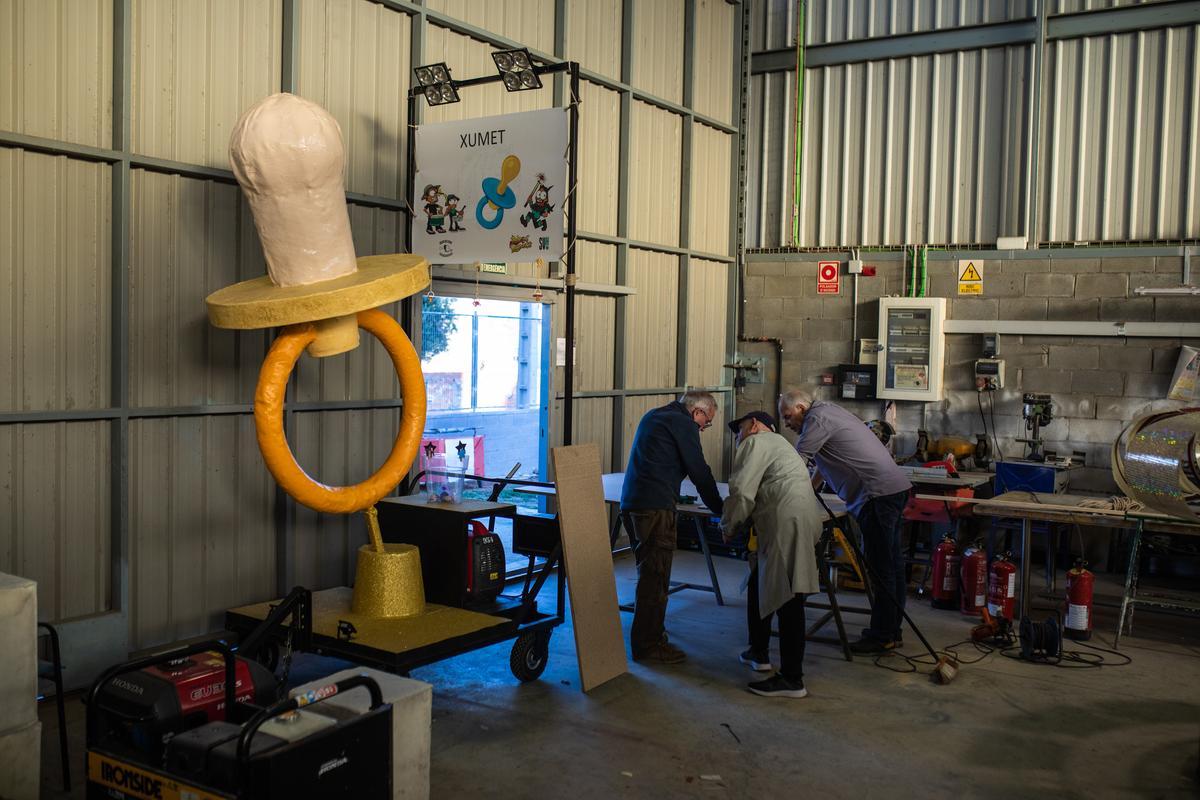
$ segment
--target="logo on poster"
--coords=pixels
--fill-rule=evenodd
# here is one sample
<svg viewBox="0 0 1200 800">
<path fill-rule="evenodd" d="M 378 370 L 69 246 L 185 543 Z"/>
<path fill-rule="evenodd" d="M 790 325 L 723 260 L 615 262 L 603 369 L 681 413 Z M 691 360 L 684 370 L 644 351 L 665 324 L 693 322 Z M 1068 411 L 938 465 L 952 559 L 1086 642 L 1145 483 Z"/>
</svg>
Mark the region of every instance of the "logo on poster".
<svg viewBox="0 0 1200 800">
<path fill-rule="evenodd" d="M 838 294 L 840 291 L 840 279 L 839 262 L 833 261 L 823 261 L 818 263 L 817 286 L 817 294 Z"/>
</svg>

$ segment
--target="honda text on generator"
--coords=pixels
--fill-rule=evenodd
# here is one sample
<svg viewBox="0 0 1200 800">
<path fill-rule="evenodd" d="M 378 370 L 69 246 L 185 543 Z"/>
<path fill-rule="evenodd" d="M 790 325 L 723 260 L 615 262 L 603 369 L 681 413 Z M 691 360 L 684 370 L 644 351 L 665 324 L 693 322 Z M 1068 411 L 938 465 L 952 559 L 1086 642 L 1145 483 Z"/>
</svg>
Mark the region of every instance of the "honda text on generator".
<svg viewBox="0 0 1200 800">
<path fill-rule="evenodd" d="M 391 796 L 392 706 L 383 703 L 377 683 L 365 676 L 356 676 L 291 699 L 279 700 L 284 683 L 262 665 L 234 654 L 227 644 L 217 639 L 109 668 L 90 688 L 87 707 L 87 797 L 92 798 L 136 798 L 140 800 L 214 800 L 218 798 L 387 798 Z M 243 652 L 251 652 L 283 618 L 309 613 L 310 594 L 297 588 L 242 645 Z M 354 715 L 339 707 L 300 709 L 356 687 L 365 687 L 372 697 L 369 711 Z"/>
</svg>

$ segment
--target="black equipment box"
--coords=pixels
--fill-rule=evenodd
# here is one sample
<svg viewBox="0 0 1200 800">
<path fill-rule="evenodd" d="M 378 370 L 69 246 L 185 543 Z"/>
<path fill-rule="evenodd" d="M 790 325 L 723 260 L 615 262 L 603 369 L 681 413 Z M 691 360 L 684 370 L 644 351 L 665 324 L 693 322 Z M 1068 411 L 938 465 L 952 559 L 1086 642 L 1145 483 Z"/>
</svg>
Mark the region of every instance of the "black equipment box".
<svg viewBox="0 0 1200 800">
<path fill-rule="evenodd" d="M 876 399 L 876 386 L 877 366 L 872 364 L 861 365 L 848 365 L 844 364 L 838 366 L 839 397 L 843 399 L 862 400 L 871 400 Z"/>
</svg>

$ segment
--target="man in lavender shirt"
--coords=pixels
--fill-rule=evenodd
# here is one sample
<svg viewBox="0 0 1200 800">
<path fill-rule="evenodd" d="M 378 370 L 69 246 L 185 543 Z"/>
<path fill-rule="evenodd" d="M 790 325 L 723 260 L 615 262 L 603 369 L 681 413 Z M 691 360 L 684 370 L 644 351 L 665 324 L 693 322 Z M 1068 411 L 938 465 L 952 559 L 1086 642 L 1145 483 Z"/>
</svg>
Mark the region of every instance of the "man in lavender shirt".
<svg viewBox="0 0 1200 800">
<path fill-rule="evenodd" d="M 907 588 L 901 544 L 902 513 L 913 485 L 877 438 L 859 418 L 834 403 L 813 400 L 812 393 L 794 388 L 780 396 L 779 411 L 784 423 L 798 435 L 796 450 L 810 465 L 816 483 L 823 479 L 846 504 L 862 530 L 864 554 L 875 578 L 870 627 L 865 630 L 861 640 L 850 645 L 853 653 L 863 655 L 878 654 L 901 644 L 901 609 L 905 603 Z M 894 595 L 896 604 L 887 599 L 885 592 Z"/>
</svg>

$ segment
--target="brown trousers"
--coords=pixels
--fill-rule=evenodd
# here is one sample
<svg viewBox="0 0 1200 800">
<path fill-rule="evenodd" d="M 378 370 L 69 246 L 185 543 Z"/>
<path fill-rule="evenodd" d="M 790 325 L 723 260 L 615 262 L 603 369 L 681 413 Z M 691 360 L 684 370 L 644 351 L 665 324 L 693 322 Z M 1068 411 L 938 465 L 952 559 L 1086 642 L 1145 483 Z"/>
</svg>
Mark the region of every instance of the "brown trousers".
<svg viewBox="0 0 1200 800">
<path fill-rule="evenodd" d="M 635 611 L 630 634 L 630 646 L 634 655 L 638 656 L 662 641 L 673 557 L 677 543 L 676 511 L 668 510 L 634 511 L 622 512 L 623 523 L 631 538 L 638 574 Z"/>
</svg>

